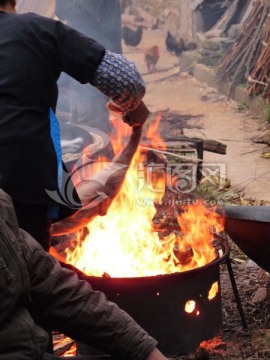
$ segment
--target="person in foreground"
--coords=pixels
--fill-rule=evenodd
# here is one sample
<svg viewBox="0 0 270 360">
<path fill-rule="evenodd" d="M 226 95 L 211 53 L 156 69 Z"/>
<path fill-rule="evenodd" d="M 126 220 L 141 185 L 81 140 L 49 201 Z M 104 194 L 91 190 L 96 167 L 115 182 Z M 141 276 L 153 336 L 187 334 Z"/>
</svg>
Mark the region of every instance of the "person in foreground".
<svg viewBox="0 0 270 360">
<path fill-rule="evenodd" d="M 62 268 L 57 260 L 49 254 L 26 232 L 18 227 L 16 215 L 10 196 L 0 189 L 0 331 L 0 360 L 31 360 L 54 359 L 53 355 L 44 355 L 49 338 L 48 333 L 43 328 L 52 328 L 71 337 L 72 339 L 82 341 L 100 350 L 118 360 L 162 360 L 166 359 L 156 347 L 157 342 L 150 336 L 125 312 L 115 304 L 108 301 L 103 293 L 92 290 L 91 286 L 85 281 L 79 280 L 76 274 L 71 270 Z"/>
<path fill-rule="evenodd" d="M 20 227 L 29 233 L 48 251 L 50 247 L 51 235 L 51 223 L 67 217 L 80 208 L 80 201 L 73 186 L 69 182 L 70 177 L 65 171 L 62 159 L 59 125 L 55 116 L 58 94 L 57 82 L 62 72 L 66 73 L 84 86 L 93 86 L 104 94 L 125 114 L 129 114 L 128 120 L 140 108 L 145 91 L 143 79 L 137 70 L 135 64 L 122 55 L 114 53 L 92 39 L 58 21 L 32 13 L 16 14 L 16 0 L 0 0 L 0 45 L 1 49 L 0 66 L 0 187 L 12 197 Z M 68 198 L 65 193 L 68 188 Z"/>
</svg>

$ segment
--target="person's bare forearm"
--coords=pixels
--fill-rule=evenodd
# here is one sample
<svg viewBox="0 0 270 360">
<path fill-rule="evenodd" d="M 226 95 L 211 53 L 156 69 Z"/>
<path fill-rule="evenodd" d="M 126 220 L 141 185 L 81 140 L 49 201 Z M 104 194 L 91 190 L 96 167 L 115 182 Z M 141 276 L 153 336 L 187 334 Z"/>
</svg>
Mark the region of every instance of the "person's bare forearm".
<svg viewBox="0 0 270 360">
<path fill-rule="evenodd" d="M 145 359 L 146 360 L 169 360 L 156 348 L 154 348 L 148 355 Z"/>
</svg>

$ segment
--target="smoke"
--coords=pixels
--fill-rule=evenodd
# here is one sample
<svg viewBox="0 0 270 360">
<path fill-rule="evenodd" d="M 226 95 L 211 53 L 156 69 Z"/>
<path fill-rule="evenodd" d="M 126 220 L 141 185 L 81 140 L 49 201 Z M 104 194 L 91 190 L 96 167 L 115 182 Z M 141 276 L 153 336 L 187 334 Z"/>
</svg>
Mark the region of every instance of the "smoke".
<svg viewBox="0 0 270 360">
<path fill-rule="evenodd" d="M 79 31 L 101 43 L 105 48 L 118 53 L 122 53 L 121 44 L 121 13 L 119 0 L 55 0 L 55 15 L 62 21 L 66 23 L 73 28 Z M 106 104 L 108 100 L 100 91 L 94 88 L 89 85 L 83 86 L 64 73 L 59 80 L 59 93 L 58 110 L 61 118 L 61 112 L 69 113 L 69 121 L 73 124 L 79 124 L 88 125 L 108 133 L 110 132 L 110 128 Z"/>
</svg>

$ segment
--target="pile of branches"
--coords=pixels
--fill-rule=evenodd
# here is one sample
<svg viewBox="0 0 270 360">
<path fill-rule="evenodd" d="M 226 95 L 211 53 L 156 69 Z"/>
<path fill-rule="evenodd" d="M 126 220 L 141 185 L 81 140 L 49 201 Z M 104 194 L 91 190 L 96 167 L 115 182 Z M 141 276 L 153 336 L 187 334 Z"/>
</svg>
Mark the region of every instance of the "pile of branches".
<svg viewBox="0 0 270 360">
<path fill-rule="evenodd" d="M 247 91 L 249 95 L 260 95 L 266 100 L 270 101 L 270 12 L 268 16 L 268 21 L 265 25 L 264 34 L 262 44 L 262 48 L 258 59 L 253 70 L 248 78 L 248 82 Z"/>
<path fill-rule="evenodd" d="M 253 4 L 253 8 L 245 22 L 241 33 L 232 47 L 228 51 L 223 58 L 218 69 L 220 79 L 227 79 L 231 80 L 231 86 L 229 96 L 230 98 L 237 84 L 248 83 L 249 95 L 259 95 L 263 94 L 264 97 L 269 99 L 269 76 L 266 75 L 270 70 L 270 28 L 269 24 L 270 4 L 269 0 L 258 0 Z"/>
</svg>

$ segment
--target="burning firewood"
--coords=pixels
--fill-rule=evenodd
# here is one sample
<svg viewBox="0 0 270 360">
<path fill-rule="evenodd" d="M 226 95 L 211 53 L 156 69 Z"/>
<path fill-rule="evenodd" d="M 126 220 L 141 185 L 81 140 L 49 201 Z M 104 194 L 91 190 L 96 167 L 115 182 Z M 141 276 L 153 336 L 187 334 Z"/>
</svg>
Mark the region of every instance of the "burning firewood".
<svg viewBox="0 0 270 360">
<path fill-rule="evenodd" d="M 54 355 L 56 356 L 60 356 L 64 354 L 68 349 L 70 349 L 75 342 L 75 340 L 73 340 L 68 337 L 66 337 L 59 335 L 60 339 L 58 341 L 55 337 L 53 338 L 54 342 Z"/>
</svg>

